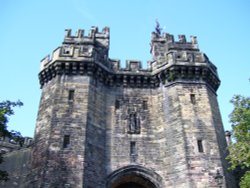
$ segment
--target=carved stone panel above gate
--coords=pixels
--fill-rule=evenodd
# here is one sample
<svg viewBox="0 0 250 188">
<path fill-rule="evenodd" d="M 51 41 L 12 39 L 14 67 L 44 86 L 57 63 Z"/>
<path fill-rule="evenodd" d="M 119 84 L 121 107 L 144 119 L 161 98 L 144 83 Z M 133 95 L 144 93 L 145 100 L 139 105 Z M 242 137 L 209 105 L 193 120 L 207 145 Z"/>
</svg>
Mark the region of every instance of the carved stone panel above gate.
<svg viewBox="0 0 250 188">
<path fill-rule="evenodd" d="M 116 100 L 116 105 L 115 103 L 116 109 L 116 113 L 115 111 L 116 117 L 116 121 L 119 125 L 120 126 L 124 126 L 123 131 L 125 127 L 125 132 L 129 134 L 140 134 L 142 129 L 146 127 L 142 127 L 146 124 L 146 115 L 148 110 L 147 105 L 147 99 L 139 97 L 123 97 Z"/>
</svg>

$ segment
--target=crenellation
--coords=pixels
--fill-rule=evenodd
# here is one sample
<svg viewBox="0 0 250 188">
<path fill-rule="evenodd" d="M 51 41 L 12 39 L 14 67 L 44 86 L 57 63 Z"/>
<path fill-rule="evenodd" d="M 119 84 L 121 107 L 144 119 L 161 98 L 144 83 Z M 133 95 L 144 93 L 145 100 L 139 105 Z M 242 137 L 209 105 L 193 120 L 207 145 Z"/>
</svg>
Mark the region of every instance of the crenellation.
<svg viewBox="0 0 250 188">
<path fill-rule="evenodd" d="M 109 38 L 110 32 L 110 28 L 109 27 L 105 27 L 102 29 L 102 33 L 108 36 Z"/>
<path fill-rule="evenodd" d="M 57 59 L 60 57 L 61 49 L 61 47 L 59 47 L 57 48 L 53 51 L 51 55 L 47 55 L 46 57 L 41 60 L 41 64 L 40 69 L 41 70 L 45 69 L 47 67 Z"/>
<path fill-rule="evenodd" d="M 198 44 L 197 37 L 195 36 L 190 36 L 191 40 L 191 43 L 194 44 Z"/>
<path fill-rule="evenodd" d="M 179 41 L 174 41 L 174 36 L 167 33 L 160 35 L 152 32 L 151 52 L 153 56 L 153 61 L 149 61 L 149 67 L 143 70 L 141 61 L 131 60 L 126 61 L 126 67 L 124 68 L 120 67 L 120 61 L 109 59 L 108 55 L 109 47 L 109 28 L 105 27 L 100 33 L 97 27 L 92 27 L 88 36 L 84 36 L 84 30 L 79 30 L 75 36 L 71 36 L 71 30 L 67 30 L 65 39 L 61 47 L 57 48 L 53 53 L 50 60 L 48 57 L 42 60 L 41 66 L 41 70 L 48 68 L 45 74 L 41 74 L 40 79 L 44 79 L 41 83 L 45 83 L 58 74 L 81 74 L 94 75 L 98 66 L 100 66 L 100 70 L 104 71 L 107 76 L 114 74 L 128 74 L 125 78 L 129 80 L 123 83 L 125 85 L 136 85 L 138 88 L 140 82 L 143 87 L 143 82 L 139 81 L 135 84 L 134 79 L 130 76 L 137 75 L 142 77 L 147 75 L 151 79 L 150 87 L 157 87 L 160 81 L 166 83 L 165 80 L 154 79 L 155 74 L 157 74 L 168 69 L 172 69 L 176 71 L 170 71 L 171 76 L 165 76 L 168 78 L 168 82 L 173 81 L 177 78 L 187 79 L 191 78 L 192 79 L 200 80 L 203 78 L 197 73 L 200 71 L 192 71 L 187 74 L 190 76 L 185 76 L 185 71 L 178 71 L 177 66 L 195 66 L 201 67 L 201 63 L 204 63 L 201 68 L 196 68 L 200 70 L 208 67 L 213 73 L 217 74 L 215 67 L 202 52 L 198 51 L 196 37 L 191 37 L 191 42 L 187 42 L 185 35 L 179 35 Z M 114 82 L 118 82 L 122 79 L 107 80 L 109 79 L 101 77 L 99 79 L 112 86 Z M 57 68 L 56 62 L 67 62 L 68 66 Z M 220 82 L 213 79 L 208 79 L 208 80 L 218 84 Z M 51 64 L 55 64 L 54 68 L 49 68 Z M 188 65 L 187 62 L 195 64 L 192 65 Z M 210 84 L 216 87 L 217 88 L 216 84 Z M 114 84 L 118 86 L 122 84 Z"/>
<path fill-rule="evenodd" d="M 65 35 L 63 43 L 64 44 L 80 46 L 85 45 L 94 45 L 98 44 L 103 47 L 108 49 L 109 47 L 109 29 L 108 27 L 104 27 L 101 32 L 99 32 L 97 27 L 92 27 L 89 31 L 88 35 L 85 36 L 84 34 L 84 30 L 80 29 L 77 31 L 75 35 L 71 35 L 71 29 L 69 29 L 65 30 Z"/>
<path fill-rule="evenodd" d="M 102 39 L 109 38 L 109 36 L 110 32 L 108 27 L 106 27 L 102 29 L 102 32 L 98 32 L 98 30 L 95 30 L 94 37 L 98 39 L 99 38 L 104 38 Z"/>
<path fill-rule="evenodd" d="M 182 43 L 187 43 L 186 38 L 186 36 L 184 35 L 178 35 L 179 41 L 177 42 Z"/>
<path fill-rule="evenodd" d="M 84 36 L 84 30 L 82 29 L 78 29 L 76 36 L 79 38 L 83 38 Z"/>
<path fill-rule="evenodd" d="M 67 38 L 71 37 L 71 31 L 73 30 L 69 29 L 65 29 L 65 36 L 63 37 Z"/>
<path fill-rule="evenodd" d="M 97 28 L 99 27 L 94 26 L 93 25 L 89 31 L 89 35 L 88 36 L 92 38 L 94 38 L 96 34 L 97 34 L 99 29 Z"/>
<path fill-rule="evenodd" d="M 41 61 L 40 64 L 40 70 L 44 69 L 45 66 L 49 63 L 51 59 L 50 60 L 50 55 L 45 56 Z"/>
<path fill-rule="evenodd" d="M 166 38 L 168 43 L 172 43 L 176 40 L 174 40 L 174 36 L 168 33 L 163 33 L 163 38 Z"/>
<path fill-rule="evenodd" d="M 120 60 L 118 59 L 109 59 L 110 69 L 115 72 L 119 71 L 120 69 Z"/>
<path fill-rule="evenodd" d="M 159 35 L 154 32 L 152 32 L 151 37 L 152 42 L 157 42 L 169 44 L 194 44 L 194 45 L 198 44 L 197 37 L 192 35 L 191 37 L 190 35 L 190 41 L 189 43 L 186 39 L 186 36 L 184 35 L 178 35 L 178 40 L 175 40 L 174 35 L 172 35 L 168 33 L 161 33 L 163 34 L 159 36 Z M 181 47 L 181 45 L 178 46 Z M 196 47 L 198 47 L 197 45 Z"/>
<path fill-rule="evenodd" d="M 110 32 L 108 27 L 104 27 L 100 33 L 98 27 L 92 26 L 88 33 L 88 35 L 83 35 L 85 34 L 85 30 L 83 29 L 79 29 L 77 30 L 75 35 L 71 35 L 72 31 L 71 29 L 65 29 L 65 39 L 73 39 L 77 40 L 78 38 L 82 39 L 93 38 L 91 39 L 96 38 L 109 38 L 109 34 Z"/>
<path fill-rule="evenodd" d="M 135 60 L 127 60 L 126 63 L 126 69 L 132 72 L 139 72 L 141 70 L 142 66 L 142 65 L 141 61 Z"/>
</svg>

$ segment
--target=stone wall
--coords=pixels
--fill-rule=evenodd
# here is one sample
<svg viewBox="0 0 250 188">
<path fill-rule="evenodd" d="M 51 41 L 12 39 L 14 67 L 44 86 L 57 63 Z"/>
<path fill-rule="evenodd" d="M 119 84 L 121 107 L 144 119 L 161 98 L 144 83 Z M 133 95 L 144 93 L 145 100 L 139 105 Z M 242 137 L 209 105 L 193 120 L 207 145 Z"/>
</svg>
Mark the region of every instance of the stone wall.
<svg viewBox="0 0 250 188">
<path fill-rule="evenodd" d="M 111 117 L 110 122 L 107 122 L 106 153 L 108 174 L 127 166 L 134 165 L 143 166 L 156 172 L 163 178 L 162 187 L 217 187 L 216 177 L 218 171 L 223 177 L 229 174 L 222 164 L 222 160 L 225 164 L 224 156 L 219 152 L 224 146 L 218 147 L 218 140 L 216 133 L 220 129 L 220 134 L 224 133 L 219 112 L 214 114 L 214 109 L 218 109 L 216 95 L 207 85 L 201 84 L 179 84 L 171 85 L 167 87 L 163 86 L 156 90 L 148 89 L 126 89 L 110 90 L 109 98 L 107 104 Z M 140 111 L 142 101 L 147 101 L 147 106 L 141 115 L 140 133 L 136 133 L 132 134 L 128 132 L 128 110 L 131 105 L 129 101 L 132 101 L 133 107 Z M 131 142 L 135 142 L 135 154 L 131 153 Z M 203 151 L 199 151 L 198 141 L 201 141 Z M 228 183 L 227 187 L 234 187 L 234 183 Z M 115 104 L 117 100 L 120 102 L 118 109 Z M 218 138 L 222 140 L 226 140 L 223 136 Z M 216 126 L 213 119 L 217 119 Z M 232 176 L 227 178 L 234 180 Z"/>
<path fill-rule="evenodd" d="M 4 162 L 0 165 L 0 169 L 3 170 L 7 171 L 9 175 L 9 180 L 6 182 L 2 182 L 0 183 L 0 187 L 9 188 L 25 188 L 27 187 L 29 182 L 28 180 L 31 169 L 31 165 L 30 161 L 31 157 L 31 152 L 30 148 L 26 148 L 18 150 L 5 154 L 4 157 Z"/>
<path fill-rule="evenodd" d="M 87 102 L 88 100 L 87 119 L 86 131 L 85 138 L 85 143 L 84 166 L 83 187 L 96 188 L 100 187 L 104 187 L 106 174 L 105 154 L 106 150 L 105 146 L 106 140 L 106 120 L 109 115 L 106 109 L 106 101 L 107 89 L 101 84 L 96 83 L 94 80 L 91 80 L 91 84 L 89 86 L 89 92 Z"/>
<path fill-rule="evenodd" d="M 223 176 L 223 172 L 221 162 L 221 157 L 219 151 L 218 144 L 215 127 L 212 117 L 212 108 L 217 108 L 216 106 L 212 106 L 209 100 L 209 95 L 216 95 L 210 91 L 210 88 L 205 85 L 201 84 L 196 84 L 184 85 L 186 84 L 176 87 L 177 93 L 179 100 L 180 110 L 180 116 L 182 120 L 181 125 L 183 128 L 183 138 L 185 141 L 185 148 L 187 169 L 188 174 L 188 178 L 193 188 L 194 186 L 201 187 L 214 187 L 218 186 L 215 180 L 217 171 L 218 169 Z M 219 127 L 223 126 L 220 123 Z"/>
<path fill-rule="evenodd" d="M 74 187 L 83 187 L 85 144 L 85 137 L 87 124 L 87 120 L 89 89 L 89 84 L 90 78 L 83 76 L 70 77 L 62 76 L 53 80 L 43 88 L 43 91 L 36 128 L 35 145 L 32 152 L 33 182 L 32 184 L 38 187 L 66 187 L 70 185 Z M 69 100 L 69 93 L 73 91 L 73 95 Z"/>
<path fill-rule="evenodd" d="M 215 132 L 217 140 L 218 147 L 220 154 L 220 158 L 222 165 L 222 169 L 220 170 L 224 172 L 224 177 L 223 182 L 225 182 L 227 187 L 235 187 L 236 181 L 236 180 L 232 173 L 234 172 L 228 170 L 229 168 L 229 164 L 227 160 L 226 161 L 227 154 L 228 156 L 227 143 L 225 137 L 223 136 L 223 132 L 225 136 L 225 133 L 222 122 L 220 111 L 217 99 L 217 96 L 212 93 L 211 94 L 211 90 L 208 94 L 208 98 L 212 108 L 211 109 L 211 114 L 213 122 L 215 128 Z M 237 185 L 239 184 L 239 181 L 238 180 Z"/>
</svg>

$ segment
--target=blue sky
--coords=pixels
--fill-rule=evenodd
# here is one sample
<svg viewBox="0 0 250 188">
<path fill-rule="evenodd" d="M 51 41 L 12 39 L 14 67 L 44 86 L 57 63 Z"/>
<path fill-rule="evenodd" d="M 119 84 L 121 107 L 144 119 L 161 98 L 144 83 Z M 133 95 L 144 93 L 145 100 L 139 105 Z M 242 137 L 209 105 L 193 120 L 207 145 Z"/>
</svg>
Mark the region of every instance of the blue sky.
<svg viewBox="0 0 250 188">
<path fill-rule="evenodd" d="M 154 28 L 156 19 L 158 19 L 165 32 L 173 33 L 177 39 L 177 34 L 186 34 L 187 38 L 191 35 L 198 36 L 200 50 L 206 53 L 210 59 L 217 67 L 221 81 L 221 85 L 218 91 L 218 98 L 225 129 L 231 129 L 228 120 L 228 115 L 232 110 L 232 106 L 229 102 L 234 94 L 249 96 L 250 90 L 250 57 L 250 1 L 246 0 L 181 0 L 177 1 L 163 0 L 92 0 L 13 0 L 0 0 L 0 52 L 1 56 L 0 65 L 0 102 L 7 99 L 14 101 L 20 99 L 25 105 L 15 110 L 15 115 L 10 118 L 9 129 L 19 130 L 25 136 L 33 136 L 40 97 L 41 92 L 38 79 L 40 60 L 60 45 L 63 39 L 65 29 L 70 28 L 75 32 L 78 28 L 89 30 L 91 26 L 97 26 L 101 29 L 106 26 L 111 28 L 110 58 L 119 58 L 124 63 L 126 59 L 137 59 L 143 61 L 146 69 L 146 62 L 151 59 L 150 51 L 150 35 Z"/>
</svg>

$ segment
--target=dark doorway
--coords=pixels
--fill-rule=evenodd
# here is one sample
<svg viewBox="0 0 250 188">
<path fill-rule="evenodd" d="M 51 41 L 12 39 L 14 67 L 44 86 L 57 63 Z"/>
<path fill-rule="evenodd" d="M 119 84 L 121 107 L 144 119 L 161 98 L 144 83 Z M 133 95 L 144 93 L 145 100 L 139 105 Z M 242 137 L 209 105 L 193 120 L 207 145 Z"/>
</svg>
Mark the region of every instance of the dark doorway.
<svg viewBox="0 0 250 188">
<path fill-rule="evenodd" d="M 128 182 L 130 183 L 125 183 L 118 186 L 115 188 L 147 188 L 139 184 L 131 182 L 132 183 Z"/>
<path fill-rule="evenodd" d="M 106 186 L 108 188 L 157 188 L 162 187 L 161 184 L 161 177 L 153 171 L 147 169 L 141 166 L 133 165 L 129 166 L 127 166 L 122 168 L 115 171 L 111 174 L 109 176 L 107 179 Z"/>
</svg>

